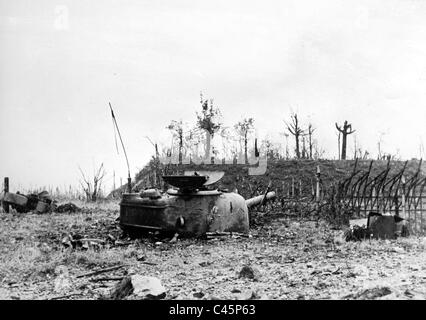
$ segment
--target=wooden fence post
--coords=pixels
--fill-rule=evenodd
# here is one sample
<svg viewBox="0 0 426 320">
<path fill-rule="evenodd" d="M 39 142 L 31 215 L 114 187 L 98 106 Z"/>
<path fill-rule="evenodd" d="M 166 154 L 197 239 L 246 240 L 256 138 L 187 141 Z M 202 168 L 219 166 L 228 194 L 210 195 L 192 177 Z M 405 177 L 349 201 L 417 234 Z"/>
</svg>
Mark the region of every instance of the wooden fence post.
<svg viewBox="0 0 426 320">
<path fill-rule="evenodd" d="M 316 210 L 317 214 L 319 214 L 319 210 L 320 196 L 320 168 L 318 164 L 317 168 L 316 177 Z"/>
<path fill-rule="evenodd" d="M 320 200 L 320 170 L 320 169 L 319 165 L 317 166 L 316 179 L 316 200 L 318 204 Z"/>
<path fill-rule="evenodd" d="M 3 188 L 5 193 L 8 192 L 9 192 L 9 179 L 10 178 L 6 177 L 4 179 L 4 188 Z M 9 213 L 9 204 L 3 201 L 2 204 L 2 206 L 5 212 L 8 213 Z"/>
</svg>

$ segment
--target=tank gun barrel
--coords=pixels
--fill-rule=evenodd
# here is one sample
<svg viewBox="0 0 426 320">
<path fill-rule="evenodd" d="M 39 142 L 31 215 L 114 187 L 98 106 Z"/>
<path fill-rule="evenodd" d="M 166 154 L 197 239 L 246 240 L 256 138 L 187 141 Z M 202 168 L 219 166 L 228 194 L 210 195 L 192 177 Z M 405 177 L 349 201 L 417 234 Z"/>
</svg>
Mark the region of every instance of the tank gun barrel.
<svg viewBox="0 0 426 320">
<path fill-rule="evenodd" d="M 272 192 L 269 192 L 265 195 L 261 195 L 245 200 L 248 208 L 261 204 L 262 202 L 268 200 L 273 199 L 277 196 L 276 195 L 274 191 L 270 191 Z"/>
</svg>

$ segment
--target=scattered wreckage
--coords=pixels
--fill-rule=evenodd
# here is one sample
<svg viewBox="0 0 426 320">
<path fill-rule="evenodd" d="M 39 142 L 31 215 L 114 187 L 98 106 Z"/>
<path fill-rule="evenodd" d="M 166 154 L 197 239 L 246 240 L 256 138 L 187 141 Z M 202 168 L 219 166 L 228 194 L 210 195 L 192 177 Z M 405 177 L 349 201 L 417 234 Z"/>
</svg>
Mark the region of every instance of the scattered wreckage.
<svg viewBox="0 0 426 320">
<path fill-rule="evenodd" d="M 23 213 L 32 211 L 36 213 L 45 213 L 50 211 L 56 207 L 55 201 L 51 197 L 47 191 L 43 191 L 37 194 L 34 193 L 26 195 L 20 194 L 19 192 L 15 193 L 5 191 L 0 194 L 0 201 L 8 206 L 10 206 L 14 209 L 19 213 Z"/>
<path fill-rule="evenodd" d="M 23 213 L 32 212 L 40 214 L 54 211 L 58 213 L 70 212 L 72 213 L 77 212 L 82 210 L 74 204 L 70 202 L 58 206 L 57 203 L 50 195 L 47 191 L 43 191 L 39 193 L 32 193 L 25 195 L 20 193 L 19 191 L 15 193 L 9 192 L 9 184 L 8 186 L 9 179 L 5 177 L 4 191 L 0 193 L 0 200 L 1 206 L 5 212 L 9 212 L 10 207 L 15 210 L 19 213 Z"/>
<path fill-rule="evenodd" d="M 137 193 L 124 193 L 120 205 L 120 216 L 119 221 L 122 229 L 131 232 L 143 230 L 178 233 L 182 235 L 200 236 L 210 232 L 233 232 L 245 234 L 249 234 L 249 223 L 248 208 L 264 203 L 269 199 L 275 198 L 275 192 L 269 192 L 269 187 L 264 194 L 246 200 L 239 194 L 219 189 L 209 189 L 209 187 L 220 180 L 225 172 L 205 172 L 185 172 L 185 175 L 175 175 L 163 176 L 163 180 L 173 187 L 164 193 L 156 189 L 147 189 Z"/>
<path fill-rule="evenodd" d="M 372 210 L 368 215 L 368 217 L 363 219 L 356 219 L 350 220 L 350 227 L 345 231 L 344 235 L 345 241 L 359 241 L 369 239 L 395 239 L 400 236 L 404 237 L 409 235 L 408 229 L 404 219 L 397 215 L 393 215 L 389 213 L 382 214 Z"/>
</svg>

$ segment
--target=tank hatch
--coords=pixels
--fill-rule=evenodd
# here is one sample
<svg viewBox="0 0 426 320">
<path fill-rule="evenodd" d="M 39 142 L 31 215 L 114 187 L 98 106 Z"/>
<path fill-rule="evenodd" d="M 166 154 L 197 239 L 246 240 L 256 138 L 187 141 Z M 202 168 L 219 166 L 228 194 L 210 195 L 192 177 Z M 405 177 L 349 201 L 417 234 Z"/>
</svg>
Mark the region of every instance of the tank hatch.
<svg viewBox="0 0 426 320">
<path fill-rule="evenodd" d="M 172 186 L 179 189 L 180 193 L 188 193 L 193 192 L 199 189 L 205 189 L 205 187 L 214 183 L 220 180 L 223 176 L 225 172 L 221 172 L 211 171 L 212 172 L 204 171 L 199 172 L 195 171 L 185 171 L 185 175 L 169 175 L 163 176 L 163 180 Z"/>
<path fill-rule="evenodd" d="M 169 175 L 167 176 L 163 176 L 163 180 L 174 187 L 178 188 L 180 190 L 193 190 L 201 188 L 208 179 L 206 176 L 194 175 L 189 176 L 183 175 L 184 176 L 174 175 Z"/>
</svg>

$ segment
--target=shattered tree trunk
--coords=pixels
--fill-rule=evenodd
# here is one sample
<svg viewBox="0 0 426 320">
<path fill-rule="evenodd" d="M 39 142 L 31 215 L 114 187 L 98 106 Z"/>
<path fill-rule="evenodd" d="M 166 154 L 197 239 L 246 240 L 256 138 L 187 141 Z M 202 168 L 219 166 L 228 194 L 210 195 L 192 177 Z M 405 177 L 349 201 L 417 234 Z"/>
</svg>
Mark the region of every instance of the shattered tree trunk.
<svg viewBox="0 0 426 320">
<path fill-rule="evenodd" d="M 295 141 L 296 147 L 295 151 L 297 159 L 300 159 L 301 156 L 300 151 L 300 136 L 304 136 L 304 131 L 300 126 L 299 121 L 297 117 L 297 114 L 294 114 L 291 116 L 292 122 L 291 124 L 287 124 L 287 128 L 290 133 L 295 137 Z"/>
<path fill-rule="evenodd" d="M 299 136 L 301 135 L 298 134 L 293 135 L 295 136 L 296 147 L 295 152 L 296 150 L 296 156 L 299 160 L 301 156 L 300 153 L 299 140 Z"/>
<path fill-rule="evenodd" d="M 345 121 L 342 128 L 337 125 L 337 123 L 335 124 L 337 129 L 341 134 L 342 132 L 342 145 L 341 156 L 341 160 L 345 160 L 346 159 L 347 139 L 347 135 L 351 134 L 355 132 L 355 130 L 352 130 L 352 126 L 345 120 Z"/>
</svg>

